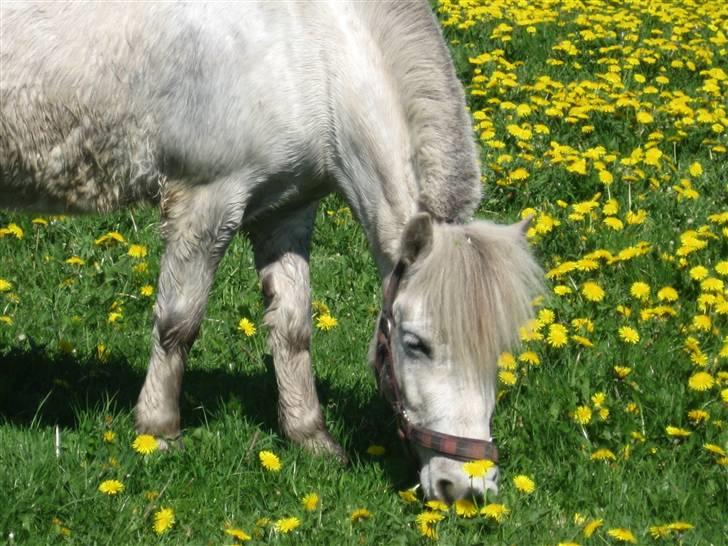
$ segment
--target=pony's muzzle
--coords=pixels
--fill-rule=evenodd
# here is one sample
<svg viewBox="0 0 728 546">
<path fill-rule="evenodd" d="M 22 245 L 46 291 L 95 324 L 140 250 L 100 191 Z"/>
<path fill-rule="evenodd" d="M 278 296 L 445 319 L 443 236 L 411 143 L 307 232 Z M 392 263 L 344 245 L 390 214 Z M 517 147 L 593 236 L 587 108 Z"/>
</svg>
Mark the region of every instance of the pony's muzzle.
<svg viewBox="0 0 728 546">
<path fill-rule="evenodd" d="M 478 501 L 484 500 L 488 491 L 492 494 L 497 494 L 498 467 L 493 467 L 482 477 L 469 477 L 464 470 L 462 461 L 439 456 L 430 457 L 423 465 L 420 474 L 421 484 L 426 497 L 443 501 L 448 504 L 460 499 L 474 499 Z"/>
</svg>

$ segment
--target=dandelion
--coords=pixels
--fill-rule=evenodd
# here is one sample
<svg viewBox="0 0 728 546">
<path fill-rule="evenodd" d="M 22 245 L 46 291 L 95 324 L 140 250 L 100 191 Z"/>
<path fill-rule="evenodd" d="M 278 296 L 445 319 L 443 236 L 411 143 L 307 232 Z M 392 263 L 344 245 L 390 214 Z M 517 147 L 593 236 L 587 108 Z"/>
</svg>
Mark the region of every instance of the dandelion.
<svg viewBox="0 0 728 546">
<path fill-rule="evenodd" d="M 153 295 L 154 290 L 153 286 L 149 285 L 145 285 L 140 288 L 140 294 L 145 297 L 149 297 Z"/>
<path fill-rule="evenodd" d="M 605 520 L 601 519 L 594 519 L 589 522 L 585 526 L 583 530 L 583 534 L 586 538 L 590 538 L 596 531 L 598 529 L 603 526 Z"/>
<path fill-rule="evenodd" d="M 244 531 L 242 529 L 230 527 L 230 528 L 225 529 L 225 533 L 230 536 L 241 542 L 249 541 L 252 540 L 252 537 Z"/>
<path fill-rule="evenodd" d="M 328 331 L 334 328 L 339 324 L 336 318 L 329 314 L 323 314 L 318 317 L 316 323 L 317 328 L 323 331 Z"/>
<path fill-rule="evenodd" d="M 449 510 L 448 505 L 441 501 L 434 499 L 426 502 L 425 505 L 432 510 L 444 512 L 448 512 Z"/>
<path fill-rule="evenodd" d="M 624 342 L 630 344 L 636 344 L 640 339 L 639 334 L 636 329 L 628 326 L 620 327 L 618 331 L 620 339 Z"/>
<path fill-rule="evenodd" d="M 484 459 L 480 459 L 478 460 L 470 461 L 463 464 L 463 469 L 467 475 L 471 478 L 480 478 L 485 476 L 489 470 L 493 468 L 496 465 L 492 461 Z"/>
<path fill-rule="evenodd" d="M 386 450 L 383 446 L 379 445 L 371 445 L 367 448 L 366 453 L 372 456 L 381 456 L 385 454 Z"/>
<path fill-rule="evenodd" d="M 147 256 L 147 250 L 146 246 L 141 245 L 137 244 L 133 244 L 129 246 L 127 253 L 130 257 L 139 259 L 143 258 Z"/>
<path fill-rule="evenodd" d="M 636 544 L 637 542 L 636 538 L 630 530 L 622 528 L 615 528 L 607 530 L 607 534 L 611 537 L 620 542 L 627 542 L 632 544 Z"/>
<path fill-rule="evenodd" d="M 412 489 L 408 489 L 406 490 L 402 490 L 398 491 L 398 495 L 404 502 L 409 504 L 417 502 L 417 497 L 415 491 Z"/>
<path fill-rule="evenodd" d="M 115 231 L 111 231 L 102 236 L 95 240 L 95 245 L 105 245 L 117 242 L 120 243 L 124 243 L 125 241 L 124 237 L 119 232 Z"/>
<path fill-rule="evenodd" d="M 615 365 L 613 368 L 614 371 L 616 376 L 620 379 L 625 379 L 630 373 L 631 375 L 632 369 L 629 367 L 625 366 Z"/>
<path fill-rule="evenodd" d="M 638 111 L 636 115 L 636 119 L 638 123 L 643 124 L 648 124 L 653 122 L 654 120 L 653 116 L 649 113 L 645 111 Z"/>
<path fill-rule="evenodd" d="M 578 424 L 583 426 L 589 424 L 592 418 L 592 411 L 590 407 L 582 405 L 576 408 L 572 414 L 573 420 Z"/>
<path fill-rule="evenodd" d="M 711 389 L 715 383 L 715 381 L 712 375 L 706 372 L 697 372 L 690 377 L 688 381 L 688 387 L 692 390 L 702 392 Z"/>
<path fill-rule="evenodd" d="M 611 450 L 604 448 L 594 451 L 589 458 L 593 461 L 612 461 L 616 460 L 616 456 Z"/>
<path fill-rule="evenodd" d="M 712 324 L 711 318 L 706 315 L 695 315 L 692 322 L 694 328 L 701 331 L 710 331 Z"/>
<path fill-rule="evenodd" d="M 555 323 L 550 325 L 548 334 L 547 339 L 548 344 L 553 347 L 558 348 L 565 346 L 568 340 L 568 332 L 565 326 L 561 324 Z"/>
<path fill-rule="evenodd" d="M 650 290 L 650 286 L 644 282 L 639 281 L 635 282 L 631 285 L 630 292 L 633 297 L 639 300 L 644 302 L 649 298 Z"/>
<path fill-rule="evenodd" d="M 250 337 L 254 335 L 257 331 L 255 325 L 247 318 L 241 318 L 238 324 L 238 330 L 244 333 L 245 337 Z"/>
<path fill-rule="evenodd" d="M 300 526 L 301 522 L 299 518 L 296 517 L 280 518 L 275 522 L 274 527 L 276 531 L 283 534 L 287 534 L 293 531 Z"/>
<path fill-rule="evenodd" d="M 559 296 L 565 296 L 570 294 L 574 291 L 568 286 L 564 285 L 558 285 L 553 288 L 554 293 Z"/>
<path fill-rule="evenodd" d="M 540 358 L 536 352 L 530 351 L 526 351 L 519 355 L 518 360 L 535 366 L 540 364 Z"/>
<path fill-rule="evenodd" d="M 106 480 L 101 483 L 98 488 L 98 491 L 105 494 L 110 496 L 114 496 L 124 491 L 124 487 L 123 483 L 117 480 L 111 479 L 113 480 Z"/>
<path fill-rule="evenodd" d="M 455 512 L 457 516 L 465 518 L 471 518 L 475 516 L 478 512 L 477 506 L 471 500 L 467 499 L 457 499 L 454 504 Z"/>
<path fill-rule="evenodd" d="M 657 296 L 658 300 L 662 301 L 673 302 L 678 300 L 678 293 L 673 287 L 667 286 L 662 288 L 657 292 Z"/>
<path fill-rule="evenodd" d="M 423 536 L 434 540 L 438 537 L 436 529 L 436 524 L 444 518 L 444 515 L 440 513 L 431 511 L 426 511 L 417 515 L 416 519 L 416 523 L 419 533 Z"/>
<path fill-rule="evenodd" d="M 0 292 L 4 292 L 8 291 L 12 289 L 12 283 L 4 279 L 0 278 Z"/>
<path fill-rule="evenodd" d="M 116 439 L 116 433 L 113 431 L 108 430 L 103 433 L 102 437 L 104 442 L 109 443 L 114 443 Z"/>
<path fill-rule="evenodd" d="M 85 264 L 85 261 L 81 258 L 77 256 L 72 256 L 64 261 L 68 264 L 71 265 L 76 265 L 80 266 Z"/>
<path fill-rule="evenodd" d="M 132 448 L 138 453 L 144 455 L 148 455 L 152 453 L 158 449 L 158 443 L 154 436 L 146 434 L 143 434 L 136 437 L 132 444 Z"/>
<path fill-rule="evenodd" d="M 703 448 L 707 451 L 713 454 L 720 456 L 726 456 L 726 451 L 718 445 L 709 443 L 705 443 L 704 445 L 703 443 Z"/>
<path fill-rule="evenodd" d="M 702 423 L 707 422 L 710 418 L 710 414 L 706 411 L 698 409 L 690 410 L 687 415 L 688 419 L 695 425 L 698 425 Z"/>
<path fill-rule="evenodd" d="M 707 277 L 709 273 L 708 269 L 703 266 L 695 266 L 689 270 L 689 276 L 694 280 L 699 281 Z"/>
<path fill-rule="evenodd" d="M 319 495 L 314 492 L 312 492 L 305 495 L 301 500 L 303 507 L 306 511 L 313 511 L 319 507 L 320 501 Z"/>
<path fill-rule="evenodd" d="M 282 464 L 278 456 L 271 451 L 263 450 L 258 453 L 260 463 L 263 467 L 265 469 L 272 472 L 277 472 L 281 470 Z"/>
<path fill-rule="evenodd" d="M 350 515 L 350 522 L 355 523 L 364 520 L 372 518 L 372 513 L 368 509 L 364 508 L 359 508 L 352 511 Z"/>
<path fill-rule="evenodd" d="M 595 282 L 587 282 L 582 285 L 581 292 L 586 299 L 593 302 L 598 302 L 604 300 L 605 293 L 603 289 Z"/>
<path fill-rule="evenodd" d="M 510 511 L 504 504 L 493 503 L 485 505 L 480 511 L 480 514 L 497 522 L 502 522 L 505 517 Z"/>
<path fill-rule="evenodd" d="M 168 507 L 163 507 L 154 514 L 154 518 L 153 529 L 156 534 L 160 535 L 168 531 L 175 523 L 175 516 L 173 510 Z"/>
<path fill-rule="evenodd" d="M 10 223 L 6 228 L 0 228 L 0 239 L 7 235 L 13 235 L 17 239 L 23 239 L 24 235 L 24 231 L 18 225 L 14 223 Z"/>
<path fill-rule="evenodd" d="M 530 478 L 524 475 L 518 475 L 513 478 L 513 482 L 517 490 L 521 492 L 526 494 L 530 494 L 534 492 L 536 488 L 535 482 Z"/>
<path fill-rule="evenodd" d="M 689 167 L 688 171 L 690 175 L 691 176 L 695 178 L 700 176 L 703 174 L 703 170 L 702 165 L 698 162 L 697 161 L 692 163 Z"/>
<path fill-rule="evenodd" d="M 671 426 L 666 426 L 665 430 L 668 436 L 682 438 L 688 437 L 691 433 L 690 431 L 679 427 Z"/>
<path fill-rule="evenodd" d="M 499 381 L 501 381 L 504 385 L 511 386 L 515 385 L 517 381 L 517 376 L 513 372 L 506 370 L 501 370 L 498 374 Z"/>
</svg>

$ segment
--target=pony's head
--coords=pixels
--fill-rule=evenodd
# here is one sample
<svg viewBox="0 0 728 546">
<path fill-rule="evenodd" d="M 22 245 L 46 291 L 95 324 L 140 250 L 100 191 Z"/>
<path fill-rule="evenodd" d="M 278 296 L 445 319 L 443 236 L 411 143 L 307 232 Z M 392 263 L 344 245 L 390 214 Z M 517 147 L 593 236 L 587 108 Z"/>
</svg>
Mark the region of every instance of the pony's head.
<svg viewBox="0 0 728 546">
<path fill-rule="evenodd" d="M 400 262 L 385 283 L 384 308 L 370 356 L 376 367 L 380 385 L 400 416 L 400 431 L 410 443 L 421 464 L 420 480 L 426 496 L 448 502 L 471 495 L 482 496 L 486 489 L 497 490 L 497 465 L 480 478 L 471 478 L 464 472 L 463 459 L 478 458 L 470 453 L 487 453 L 492 439 L 491 421 L 496 399 L 496 362 L 499 354 L 517 342 L 519 328 L 531 315 L 531 301 L 540 286 L 541 271 L 529 252 L 524 235 L 527 222 L 504 227 L 482 220 L 463 225 L 453 225 L 433 221 L 428 214 L 416 214 L 405 228 L 400 251 Z"/>
</svg>

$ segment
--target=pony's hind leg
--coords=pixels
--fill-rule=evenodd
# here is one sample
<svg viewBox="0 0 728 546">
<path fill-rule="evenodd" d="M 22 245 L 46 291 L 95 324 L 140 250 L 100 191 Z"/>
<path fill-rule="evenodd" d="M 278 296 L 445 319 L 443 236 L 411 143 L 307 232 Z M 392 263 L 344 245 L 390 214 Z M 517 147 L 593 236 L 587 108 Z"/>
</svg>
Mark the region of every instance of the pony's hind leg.
<svg viewBox="0 0 728 546">
<path fill-rule="evenodd" d="M 310 353 L 311 324 L 309 266 L 309 249 L 316 209 L 315 205 L 288 215 L 283 219 L 261 222 L 250 229 L 256 264 L 266 305 L 264 322 L 268 329 L 268 345 L 272 354 L 279 395 L 278 411 L 281 430 L 288 438 L 315 453 L 325 453 L 332 454 L 343 462 L 346 458 L 342 449 L 332 438 L 326 428 L 315 386 Z"/>
<path fill-rule="evenodd" d="M 216 269 L 231 239 L 239 229 L 244 211 L 244 201 L 236 192 L 240 191 L 239 181 L 224 179 L 206 185 L 166 186 L 162 198 L 163 232 L 166 244 L 161 263 L 157 298 L 154 311 L 154 322 L 151 357 L 145 381 L 136 406 L 136 428 L 139 433 L 151 434 L 161 439 L 176 439 L 180 433 L 179 399 L 186 356 L 198 332 L 205 310 L 210 289 Z"/>
</svg>

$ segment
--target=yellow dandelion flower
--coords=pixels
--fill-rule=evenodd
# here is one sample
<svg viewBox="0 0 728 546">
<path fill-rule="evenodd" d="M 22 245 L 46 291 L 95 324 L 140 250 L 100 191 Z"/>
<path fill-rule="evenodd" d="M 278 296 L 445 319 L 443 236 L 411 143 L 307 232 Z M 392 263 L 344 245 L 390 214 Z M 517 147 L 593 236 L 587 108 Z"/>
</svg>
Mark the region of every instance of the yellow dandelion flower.
<svg viewBox="0 0 728 546">
<path fill-rule="evenodd" d="M 606 170 L 599 170 L 598 175 L 600 182 L 606 185 L 609 185 L 613 183 L 614 179 L 613 175 L 608 171 Z"/>
<path fill-rule="evenodd" d="M 693 177 L 698 177 L 702 175 L 703 174 L 703 170 L 702 166 L 698 161 L 694 162 L 690 165 L 688 170 L 689 174 Z"/>
<path fill-rule="evenodd" d="M 532 351 L 525 351 L 519 355 L 518 360 L 536 366 L 541 363 L 540 358 L 538 354 Z"/>
<path fill-rule="evenodd" d="M 572 414 L 572 418 L 577 424 L 582 425 L 586 425 L 590 423 L 592 418 L 592 411 L 590 407 L 582 405 L 576 408 Z"/>
<path fill-rule="evenodd" d="M 277 472 L 281 470 L 282 464 L 278 456 L 274 453 L 270 451 L 264 450 L 258 453 L 260 464 L 267 470 L 273 472 Z"/>
<path fill-rule="evenodd" d="M 141 259 L 147 256 L 147 246 L 137 244 L 133 244 L 129 246 L 127 253 L 130 257 Z"/>
<path fill-rule="evenodd" d="M 480 478 L 485 476 L 489 470 L 493 468 L 495 465 L 492 461 L 484 459 L 469 461 L 463 464 L 463 469 L 467 475 L 471 478 Z"/>
<path fill-rule="evenodd" d="M 605 291 L 601 288 L 599 284 L 595 282 L 590 281 L 583 284 L 581 290 L 583 296 L 589 301 L 598 302 L 603 300 L 605 296 Z"/>
<path fill-rule="evenodd" d="M 545 308 L 540 310 L 538 314 L 538 321 L 540 326 L 548 325 L 554 322 L 555 318 L 555 313 L 550 309 Z"/>
<path fill-rule="evenodd" d="M 516 384 L 517 380 L 517 376 L 513 372 L 506 370 L 501 370 L 498 374 L 498 378 L 501 383 L 508 386 L 512 386 Z"/>
<path fill-rule="evenodd" d="M 244 333 L 245 337 L 250 337 L 254 335 L 257 331 L 255 326 L 252 321 L 247 318 L 241 318 L 238 324 L 238 330 Z"/>
<path fill-rule="evenodd" d="M 497 362 L 497 366 L 501 369 L 512 370 L 516 369 L 516 360 L 513 354 L 509 352 L 504 352 L 499 355 Z"/>
<path fill-rule="evenodd" d="M 143 455 L 147 455 L 152 453 L 158 449 L 158 443 L 154 436 L 146 434 L 143 434 L 136 437 L 132 444 L 132 448 L 138 453 Z"/>
<path fill-rule="evenodd" d="M 609 216 L 611 217 L 603 218 L 603 222 L 606 226 L 615 231 L 621 231 L 624 227 L 624 223 L 616 217 Z"/>
<path fill-rule="evenodd" d="M 334 328 L 339 324 L 336 318 L 329 314 L 324 314 L 319 316 L 318 317 L 316 323 L 317 328 L 323 331 L 328 331 Z"/>
<path fill-rule="evenodd" d="M 368 455 L 375 456 L 381 456 L 385 454 L 386 450 L 383 446 L 379 445 L 369 445 L 366 451 Z"/>
<path fill-rule="evenodd" d="M 641 339 L 637 330 L 631 327 L 627 326 L 619 327 L 618 333 L 621 340 L 626 343 L 631 344 L 636 344 Z"/>
<path fill-rule="evenodd" d="M 364 508 L 359 508 L 352 511 L 350 515 L 350 522 L 355 523 L 364 520 L 372 518 L 372 513 L 368 509 Z"/>
<path fill-rule="evenodd" d="M 637 542 L 636 538 L 630 530 L 623 528 L 616 528 L 607 530 L 607 534 L 611 537 L 620 542 L 626 542 L 636 544 Z"/>
<path fill-rule="evenodd" d="M 149 285 L 145 285 L 140 288 L 140 294 L 145 297 L 149 297 L 153 295 L 154 290 L 153 286 Z"/>
<path fill-rule="evenodd" d="M 590 538 L 594 534 L 596 530 L 603 526 L 605 520 L 601 519 L 594 519 L 589 522 L 585 526 L 583 530 L 583 534 L 586 538 Z"/>
<path fill-rule="evenodd" d="M 632 371 L 631 367 L 616 365 L 613 368 L 615 374 L 619 379 L 623 379 L 627 377 Z"/>
<path fill-rule="evenodd" d="M 68 264 L 71 265 L 76 265 L 80 266 L 85 264 L 85 261 L 81 258 L 77 256 L 72 256 L 64 261 Z"/>
<path fill-rule="evenodd" d="M 638 111 L 636 114 L 636 119 L 638 123 L 643 124 L 648 124 L 653 122 L 654 120 L 653 116 L 649 113 L 645 111 Z"/>
<path fill-rule="evenodd" d="M 554 293 L 559 296 L 565 296 L 570 294 L 574 291 L 568 286 L 564 285 L 558 285 L 553 288 Z"/>
<path fill-rule="evenodd" d="M 431 511 L 426 511 L 416 515 L 416 523 L 419 533 L 425 537 L 434 540 L 438 537 L 436 528 L 436 524 L 444 518 L 444 515 L 440 513 Z"/>
<path fill-rule="evenodd" d="M 693 326 L 696 330 L 706 331 L 706 332 L 711 330 L 712 323 L 711 318 L 707 315 L 695 315 L 692 322 Z"/>
<path fill-rule="evenodd" d="M 589 458 L 593 461 L 615 461 L 616 457 L 614 453 L 610 450 L 605 448 L 601 448 L 593 452 Z"/>
<path fill-rule="evenodd" d="M 412 489 L 408 489 L 406 490 L 402 490 L 398 491 L 398 495 L 404 502 L 409 504 L 417 502 L 417 497 L 415 491 Z"/>
<path fill-rule="evenodd" d="M 313 511 L 318 508 L 320 503 L 320 499 L 317 493 L 312 492 L 305 495 L 302 499 L 302 504 L 305 510 L 309 511 Z"/>
<path fill-rule="evenodd" d="M 124 491 L 124 486 L 122 482 L 113 479 L 111 480 L 106 480 L 101 483 L 98 488 L 98 491 L 107 495 L 112 496 L 116 495 Z"/>
<path fill-rule="evenodd" d="M 109 443 L 114 443 L 116 439 L 116 433 L 113 431 L 108 430 L 103 433 L 102 437 L 104 442 Z"/>
<path fill-rule="evenodd" d="M 474 502 L 468 499 L 457 499 L 454 504 L 455 512 L 457 516 L 465 518 L 471 518 L 475 516 L 478 512 L 477 506 L 474 503 Z"/>
<path fill-rule="evenodd" d="M 534 492 L 536 488 L 536 484 L 532 479 L 527 476 L 523 475 L 518 475 L 513 478 L 513 483 L 517 490 L 521 492 L 526 494 L 530 494 Z"/>
<path fill-rule="evenodd" d="M 116 242 L 120 243 L 124 243 L 125 241 L 124 237 L 119 232 L 115 231 L 111 231 L 102 236 L 95 240 L 95 245 L 101 245 L 108 244 Z"/>
<path fill-rule="evenodd" d="M 282 518 L 277 520 L 274 525 L 275 530 L 280 533 L 287 534 L 293 531 L 300 526 L 301 522 L 299 518 L 295 517 L 290 517 L 286 518 Z"/>
<path fill-rule="evenodd" d="M 0 239 L 7 235 L 13 235 L 17 239 L 23 239 L 24 235 L 24 231 L 18 225 L 14 223 L 10 223 L 6 228 L 0 228 Z"/>
<path fill-rule="evenodd" d="M 160 535 L 168 531 L 175 523 L 175 516 L 173 510 L 168 507 L 163 507 L 154 514 L 154 518 L 153 529 L 156 534 Z"/>
<path fill-rule="evenodd" d="M 649 298 L 650 290 L 650 286 L 644 282 L 639 281 L 632 283 L 630 290 L 631 295 L 637 299 L 641 301 L 645 301 Z"/>
<path fill-rule="evenodd" d="M 726 451 L 718 445 L 709 443 L 705 443 L 704 445 L 703 443 L 703 448 L 709 452 L 719 456 L 726 456 Z"/>
<path fill-rule="evenodd" d="M 708 390 L 712 388 L 715 383 L 714 377 L 710 374 L 706 372 L 701 371 L 694 374 L 689 378 L 688 382 L 688 386 L 691 390 L 700 391 L 700 392 Z"/>
<path fill-rule="evenodd" d="M 441 501 L 434 499 L 426 502 L 424 505 L 432 510 L 444 512 L 448 512 L 448 505 Z"/>
<path fill-rule="evenodd" d="M 702 423 L 706 422 L 710 420 L 710 415 L 707 411 L 698 409 L 693 409 L 695 410 L 690 410 L 687 414 L 688 419 L 695 425 L 698 425 Z"/>
<path fill-rule="evenodd" d="M 242 529 L 230 527 L 230 528 L 225 529 L 225 533 L 230 536 L 241 542 L 249 541 L 252 540 L 252 536 L 248 534 L 244 531 Z"/>
<path fill-rule="evenodd" d="M 714 268 L 716 272 L 720 275 L 724 276 L 728 276 L 728 261 L 723 260 L 717 263 Z"/>
<path fill-rule="evenodd" d="M 687 522 L 677 521 L 679 522 L 674 522 L 667 525 L 668 528 L 672 531 L 680 533 L 693 529 L 694 527 L 693 525 Z"/>
<path fill-rule="evenodd" d="M 492 503 L 486 505 L 480 510 L 480 514 L 497 522 L 502 522 L 505 517 L 510 511 L 504 504 Z"/>
<path fill-rule="evenodd" d="M 662 301 L 673 302 L 678 300 L 678 292 L 673 288 L 669 286 L 661 288 L 657 293 L 658 300 Z"/>
<path fill-rule="evenodd" d="M 684 438 L 690 435 L 691 433 L 690 431 L 679 427 L 671 426 L 666 426 L 665 430 L 668 436 L 680 438 Z"/>
<path fill-rule="evenodd" d="M 724 282 L 720 279 L 714 277 L 710 277 L 705 279 L 701 282 L 701 289 L 705 292 L 713 292 L 722 293 L 724 286 Z"/>
<path fill-rule="evenodd" d="M 13 286 L 12 283 L 4 279 L 0 278 L 0 292 L 4 292 L 9 291 L 11 290 Z"/>
<path fill-rule="evenodd" d="M 547 339 L 548 344 L 553 347 L 558 348 L 562 347 L 566 345 L 568 341 L 568 332 L 565 326 L 561 324 L 556 323 L 549 326 L 549 330 L 548 334 Z"/>
<path fill-rule="evenodd" d="M 700 281 L 708 276 L 709 271 L 706 267 L 702 266 L 694 266 L 689 271 L 689 276 L 694 280 Z"/>
</svg>

